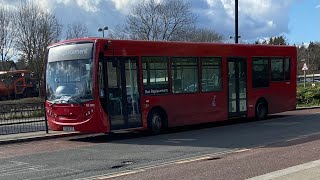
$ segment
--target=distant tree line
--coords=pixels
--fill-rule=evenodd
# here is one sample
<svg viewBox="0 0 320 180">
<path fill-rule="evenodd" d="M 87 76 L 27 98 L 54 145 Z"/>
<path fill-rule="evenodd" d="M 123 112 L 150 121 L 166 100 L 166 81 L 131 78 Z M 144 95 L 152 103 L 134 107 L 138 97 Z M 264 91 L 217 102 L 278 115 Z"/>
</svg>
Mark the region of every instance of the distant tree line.
<svg viewBox="0 0 320 180">
<path fill-rule="evenodd" d="M 261 40 L 255 41 L 255 44 L 259 44 L 272 45 L 288 45 L 289 43 L 288 44 L 287 40 L 285 36 L 277 36 L 275 37 L 271 37 L 268 39 Z"/>
<path fill-rule="evenodd" d="M 302 68 L 304 63 L 306 63 L 308 67 L 307 74 L 319 74 L 320 72 L 320 42 L 310 42 L 308 46 L 304 45 L 299 46 L 297 47 L 298 55 L 298 70 L 297 68 L 298 74 L 302 75 L 303 73 Z"/>
</svg>

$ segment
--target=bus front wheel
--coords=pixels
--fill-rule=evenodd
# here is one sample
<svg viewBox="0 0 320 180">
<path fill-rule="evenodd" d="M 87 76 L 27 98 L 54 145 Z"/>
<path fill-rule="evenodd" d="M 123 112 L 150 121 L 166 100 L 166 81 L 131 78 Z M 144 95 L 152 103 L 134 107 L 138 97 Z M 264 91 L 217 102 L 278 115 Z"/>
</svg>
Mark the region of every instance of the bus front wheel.
<svg viewBox="0 0 320 180">
<path fill-rule="evenodd" d="M 163 124 L 164 120 L 162 114 L 158 111 L 154 110 L 149 114 L 148 119 L 148 121 L 149 129 L 153 135 L 155 135 L 160 134 L 160 133 L 163 128 Z"/>
<path fill-rule="evenodd" d="M 263 100 L 261 100 L 257 102 L 255 110 L 255 116 L 257 120 L 263 120 L 267 118 L 268 112 L 268 107 L 267 103 Z"/>
</svg>

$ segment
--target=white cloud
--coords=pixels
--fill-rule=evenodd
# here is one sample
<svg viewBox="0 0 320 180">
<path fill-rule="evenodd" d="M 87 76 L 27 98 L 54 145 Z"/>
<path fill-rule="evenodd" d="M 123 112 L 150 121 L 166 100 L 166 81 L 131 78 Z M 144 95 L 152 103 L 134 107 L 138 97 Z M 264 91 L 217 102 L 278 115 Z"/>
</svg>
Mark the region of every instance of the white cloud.
<svg viewBox="0 0 320 180">
<path fill-rule="evenodd" d="M 239 8 L 238 14 L 239 16 L 239 32 L 243 38 L 250 39 L 259 37 L 272 36 L 277 36 L 280 34 L 289 32 L 288 26 L 289 20 L 288 16 L 291 5 L 295 0 L 288 0 L 284 1 L 274 0 L 242 0 L 238 2 Z M 211 21 L 210 23 L 213 28 L 218 28 L 217 31 L 224 33 L 230 33 L 224 35 L 228 36 L 234 31 L 235 4 L 234 0 L 203 0 L 210 7 L 207 9 L 203 9 L 206 15 L 210 16 Z"/>
<path fill-rule="evenodd" d="M 16 7 L 14 4 L 6 2 L 6 0 L 0 0 L 0 6 L 1 8 L 10 9 L 15 9 Z"/>
<path fill-rule="evenodd" d="M 99 9 L 99 5 L 101 2 L 101 0 L 76 0 L 77 5 L 83 9 L 88 12 L 97 12 Z"/>
<path fill-rule="evenodd" d="M 99 11 L 99 6 L 102 1 L 103 0 L 28 0 L 28 1 L 38 5 L 45 10 L 52 11 L 60 5 L 63 5 L 67 7 L 73 8 L 78 7 L 81 9 L 82 9 L 87 12 L 95 12 Z"/>
<path fill-rule="evenodd" d="M 54 13 L 58 17 L 65 23 L 71 23 L 74 21 L 83 21 L 88 27 L 92 29 L 93 34 L 99 35 L 96 29 L 101 26 L 107 25 L 111 29 L 118 24 L 124 23 L 125 17 L 133 6 L 144 1 L 142 0 L 25 0 L 38 5 L 44 9 Z M 243 41 L 249 39 L 254 40 L 258 38 L 276 36 L 285 33 L 289 33 L 288 22 L 289 24 L 289 10 L 292 3 L 298 0 L 287 0 L 283 1 L 275 0 L 239 0 L 239 35 L 241 35 Z M 203 27 L 207 27 L 211 28 L 227 37 L 234 34 L 234 0 L 188 0 L 186 1 L 191 2 L 194 13 L 198 16 L 199 25 Z M 20 0 L 0 0 L 0 7 L 5 5 L 10 7 L 14 7 L 18 5 Z M 320 9 L 320 4 L 315 7 Z M 160 0 L 155 1 L 160 2 Z"/>
<path fill-rule="evenodd" d="M 134 5 L 140 2 L 143 2 L 140 0 L 111 0 L 114 4 L 116 9 L 121 12 L 125 14 L 126 14 L 129 12 L 130 6 L 131 8 L 133 4 Z"/>
<path fill-rule="evenodd" d="M 320 4 L 315 7 L 316 8 L 320 8 Z"/>
<path fill-rule="evenodd" d="M 116 9 L 122 13 L 124 14 L 128 14 L 130 10 L 130 8 L 134 5 L 139 4 L 137 3 L 141 3 L 145 0 L 111 0 L 114 4 Z M 156 3 L 159 3 L 163 0 L 155 0 Z"/>
<path fill-rule="evenodd" d="M 267 22 L 268 27 L 274 27 L 275 25 L 272 20 Z"/>
</svg>

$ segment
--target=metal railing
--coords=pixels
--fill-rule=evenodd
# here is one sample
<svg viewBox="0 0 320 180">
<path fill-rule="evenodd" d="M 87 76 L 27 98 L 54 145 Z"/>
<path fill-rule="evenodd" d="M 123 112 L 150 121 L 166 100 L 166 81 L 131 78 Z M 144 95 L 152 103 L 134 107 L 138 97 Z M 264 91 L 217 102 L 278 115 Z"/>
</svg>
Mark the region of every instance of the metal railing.
<svg viewBox="0 0 320 180">
<path fill-rule="evenodd" d="M 31 103 L 27 104 L 0 104 L 0 135 L 12 134 L 23 133 L 29 132 L 44 131 L 48 132 L 48 127 L 47 122 L 45 118 L 45 111 L 44 104 L 42 103 Z"/>
</svg>

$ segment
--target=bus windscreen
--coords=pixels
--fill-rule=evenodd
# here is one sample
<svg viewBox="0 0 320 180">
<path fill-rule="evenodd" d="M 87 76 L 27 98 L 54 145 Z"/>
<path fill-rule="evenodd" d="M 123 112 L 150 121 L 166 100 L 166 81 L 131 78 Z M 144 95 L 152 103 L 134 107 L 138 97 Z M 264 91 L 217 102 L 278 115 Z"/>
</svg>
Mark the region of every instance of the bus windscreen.
<svg viewBox="0 0 320 180">
<path fill-rule="evenodd" d="M 93 100 L 94 97 L 93 92 L 93 60 L 92 53 L 93 43 L 87 43 L 85 44 L 81 44 L 63 45 L 55 47 L 49 49 L 48 60 L 46 71 L 46 99 L 52 103 L 81 103 Z"/>
</svg>

